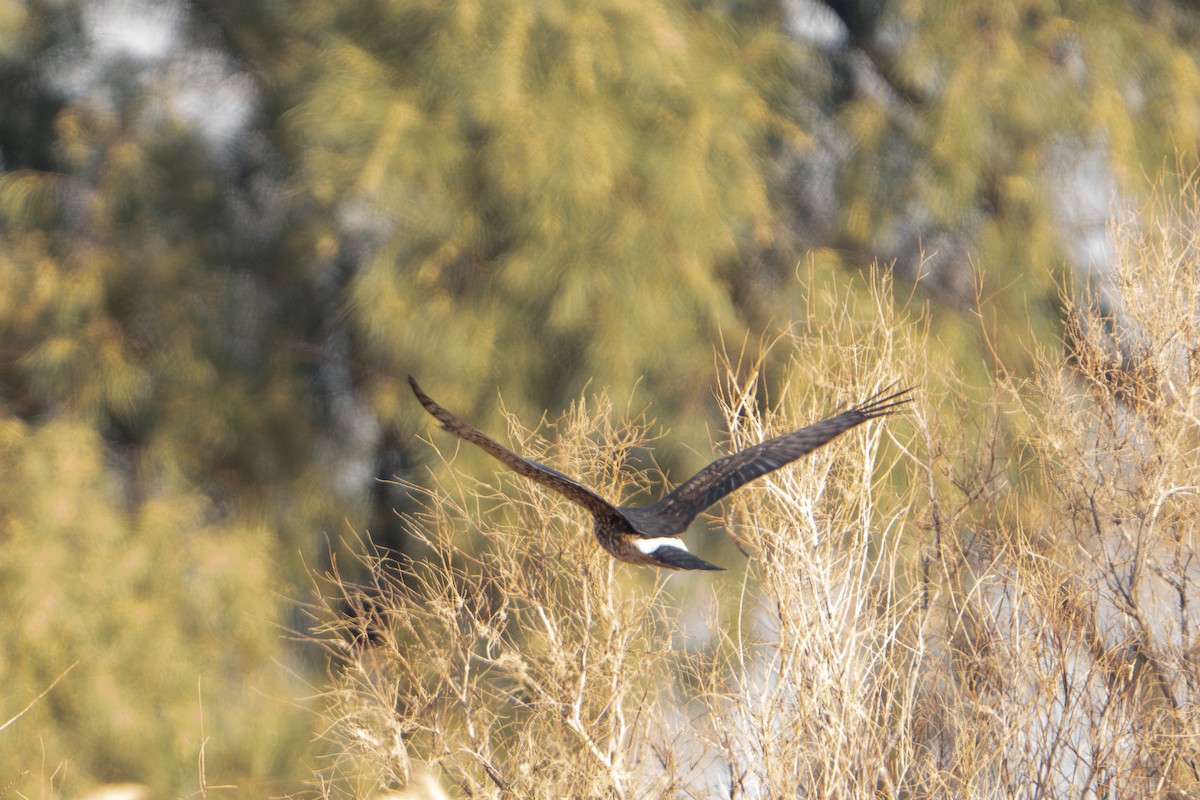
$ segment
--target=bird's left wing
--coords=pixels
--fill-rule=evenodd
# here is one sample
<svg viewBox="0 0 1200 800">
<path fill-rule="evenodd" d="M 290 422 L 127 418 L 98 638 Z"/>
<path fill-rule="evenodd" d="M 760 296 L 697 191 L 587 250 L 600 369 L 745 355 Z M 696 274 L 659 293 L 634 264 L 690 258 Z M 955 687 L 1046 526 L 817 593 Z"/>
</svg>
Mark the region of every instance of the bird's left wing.
<svg viewBox="0 0 1200 800">
<path fill-rule="evenodd" d="M 439 405 L 424 393 L 412 376 L 408 376 L 408 380 L 416 396 L 426 410 L 440 422 L 442 428 L 477 446 L 516 472 L 554 490 L 594 514 L 608 516 L 612 515 L 621 516 L 618 509 L 590 490 L 568 477 L 553 469 L 524 458 L 500 444 Z"/>
<path fill-rule="evenodd" d="M 807 454 L 844 432 L 871 419 L 891 414 L 901 405 L 908 402 L 911 388 L 884 396 L 877 395 L 858 405 L 827 419 L 716 460 L 656 503 L 640 509 L 624 509 L 638 529 L 650 535 L 665 535 L 682 531 L 701 512 L 738 488 Z"/>
</svg>

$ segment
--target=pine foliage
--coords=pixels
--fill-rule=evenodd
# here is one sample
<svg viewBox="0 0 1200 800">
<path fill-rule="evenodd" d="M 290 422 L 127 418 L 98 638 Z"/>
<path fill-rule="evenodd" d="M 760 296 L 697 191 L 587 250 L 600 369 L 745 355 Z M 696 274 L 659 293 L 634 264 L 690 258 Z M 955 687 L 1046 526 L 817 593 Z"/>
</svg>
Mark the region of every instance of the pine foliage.
<svg viewBox="0 0 1200 800">
<path fill-rule="evenodd" d="M 1199 128 L 1194 11 L 1179 2 L 845 3 L 410 0 L 150 3 L 0 2 L 0 588 L 0 794 L 76 796 L 95 783 L 137 781 L 163 797 L 234 784 L 247 796 L 294 793 L 312 772 L 322 654 L 290 639 L 313 623 L 296 604 L 335 552 L 348 585 L 358 580 L 340 540 L 351 530 L 391 550 L 406 578 L 377 590 L 400 606 L 430 601 L 420 624 L 461 645 L 443 597 L 484 596 L 482 635 L 462 650 L 500 659 L 477 687 L 486 701 L 521 700 L 447 758 L 428 748 L 436 709 L 404 708 L 425 728 L 401 749 L 482 792 L 497 788 L 479 756 L 528 792 L 707 786 L 712 763 L 766 787 L 790 774 L 833 793 L 836 774 L 798 750 L 752 767 L 765 748 L 729 702 L 779 676 L 729 670 L 737 631 L 758 663 L 800 665 L 820 653 L 812 697 L 781 694 L 766 731 L 793 708 L 797 746 L 840 729 L 861 747 L 834 760 L 913 792 L 973 777 L 927 760 L 936 751 L 972 765 L 963 735 L 938 751 L 920 729 L 886 727 L 911 710 L 975 731 L 978 756 L 1011 758 L 978 780 L 1010 788 L 1035 771 L 1016 752 L 1029 742 L 980 711 L 1017 698 L 1048 737 L 1060 707 L 1123 732 L 1085 752 L 1125 753 L 1126 794 L 1145 791 L 1152 770 L 1183 792 L 1189 719 L 1187 621 L 1148 610 L 1161 591 L 1187 606 L 1189 467 L 1190 206 L 1098 245 L 1097 226 L 1122 202 L 1141 202 L 1166 160 L 1190 175 Z M 495 466 L 465 459 L 444 467 L 418 437 L 429 425 L 402 382 L 410 371 L 481 427 L 503 431 L 507 413 L 529 425 L 589 397 L 560 428 L 509 426 L 514 443 L 627 499 L 708 460 L 716 430 L 723 448 L 807 420 L 896 377 L 918 384 L 927 398 L 916 418 L 858 434 L 792 474 L 797 486 L 767 482 L 726 505 L 723 522 L 755 556 L 745 590 L 779 595 L 755 620 L 700 584 L 615 574 L 578 532 L 579 518 L 515 482 L 487 484 Z M 1013 639 L 1044 628 L 1078 639 L 1093 608 L 1101 644 L 1065 650 L 1093 681 L 1157 700 L 1053 706 L 1050 639 Z M 431 670 L 468 664 L 408 650 L 414 696 L 447 701 Z M 342 651 L 332 720 L 368 707 L 348 680 L 358 651 Z M 984 601 L 1042 610 L 1034 626 L 998 633 Z M 791 568 L 819 579 L 826 616 L 782 592 Z M 553 745 L 559 783 L 538 784 L 515 768 Z M 1066 270 L 1112 254 L 1113 273 L 1063 291 Z M 555 757 L 583 746 L 607 772 L 578 775 Z M 679 720 L 714 710 L 734 728 L 696 732 Z M 665 784 L 662 760 L 708 753 Z M 779 529 L 840 532 L 801 548 Z M 896 729 L 931 749 L 877 748 Z M 904 692 L 913 675 L 937 688 L 939 703 Z M 740 565 L 738 549 L 713 536 L 714 559 Z M 633 709 L 638 698 L 670 725 L 651 729 Z M 862 686 L 884 687 L 864 709 L 845 700 Z M 702 628 L 711 648 L 681 653 L 676 646 Z M 1131 661 L 1110 652 L 1112 631 L 1127 637 Z M 550 567 L 568 556 L 588 571 L 563 576 Z M 1143 718 L 1167 733 L 1152 743 L 1138 738 Z M 946 634 L 912 650 L 912 628 Z M 554 727 L 581 697 L 573 728 Z M 726 383 L 713 354 L 733 354 Z M 511 739 L 522 722 L 542 740 Z"/>
</svg>

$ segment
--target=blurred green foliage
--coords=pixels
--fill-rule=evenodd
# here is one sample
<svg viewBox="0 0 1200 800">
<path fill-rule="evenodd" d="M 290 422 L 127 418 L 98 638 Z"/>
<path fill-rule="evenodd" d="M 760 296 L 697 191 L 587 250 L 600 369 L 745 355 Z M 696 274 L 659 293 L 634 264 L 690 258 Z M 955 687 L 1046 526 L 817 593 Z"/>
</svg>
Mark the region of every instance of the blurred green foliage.
<svg viewBox="0 0 1200 800">
<path fill-rule="evenodd" d="M 764 99 L 764 83 L 778 79 L 786 50 L 776 32 L 732 29 L 715 14 L 662 4 L 509 2 L 412 4 L 391 19 L 391 6 L 348 18 L 333 13 L 321 51 L 327 63 L 287 123 L 304 150 L 302 185 L 331 207 L 325 224 L 342 226 L 371 215 L 384 241 L 354 274 L 347 291 L 355 329 L 366 355 L 393 373 L 434 374 L 454 402 L 491 405 L 497 385 L 521 409 L 563 404 L 583 382 L 629 387 L 644 377 L 647 393 L 674 409 L 696 404 L 712 364 L 711 348 L 695 344 L 740 337 L 745 330 L 726 283 L 742 244 L 768 241 L 772 217 L 765 171 L 768 137 L 794 131 Z"/>
<path fill-rule="evenodd" d="M 106 41 L 105 14 L 137 32 L 151 10 L 139 4 L 0 0 L 0 517 L 0 720 L 7 719 L 74 662 L 70 676 L 0 736 L 0 787 L 29 768 L 49 782 L 64 761 L 72 788 L 110 779 L 148 782 L 159 795 L 194 791 L 202 746 L 208 778 L 260 797 L 265 780 L 291 791 L 307 773 L 315 719 L 304 706 L 320 666 L 288 641 L 311 567 L 349 526 L 403 551 L 405 537 L 392 511 L 406 499 L 374 479 L 400 474 L 420 480 L 418 433 L 429 429 L 402 382 L 411 371 L 447 406 L 499 432 L 498 400 L 530 422 L 574 399 L 588 382 L 669 422 L 677 446 L 658 455 L 674 475 L 705 460 L 716 416 L 714 353 L 769 339 L 798 320 L 839 314 L 813 286 L 850 283 L 871 261 L 895 262 L 901 292 L 936 298 L 932 328 L 950 356 L 977 369 L 1022 364 L 1028 332 L 1049 341 L 1058 327 L 1056 289 L 1075 234 L 1063 220 L 1062 185 L 1135 197 L 1167 158 L 1192 163 L 1200 122 L 1195 13 L 1176 3 L 916 2 L 869 4 L 380 0 L 358 3 L 193 0 L 170 6 L 154 50 Z M 1085 159 L 1103 165 L 1096 185 L 1072 169 Z"/>
</svg>

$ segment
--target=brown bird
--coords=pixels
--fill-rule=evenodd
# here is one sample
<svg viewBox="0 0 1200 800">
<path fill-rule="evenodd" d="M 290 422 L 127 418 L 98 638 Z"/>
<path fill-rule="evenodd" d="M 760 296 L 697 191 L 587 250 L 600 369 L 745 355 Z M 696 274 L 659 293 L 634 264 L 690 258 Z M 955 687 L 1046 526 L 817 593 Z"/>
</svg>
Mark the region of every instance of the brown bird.
<svg viewBox="0 0 1200 800">
<path fill-rule="evenodd" d="M 878 394 L 860 404 L 827 419 L 716 460 L 654 504 L 644 507 L 614 506 L 584 486 L 553 469 L 524 458 L 510 450 L 431 400 L 411 376 L 407 378 L 422 406 L 441 423 L 442 428 L 479 447 L 516 472 L 554 490 L 589 511 L 594 519 L 594 533 L 602 547 L 620 561 L 680 570 L 719 570 L 723 569 L 690 553 L 680 537 L 698 514 L 743 485 L 804 456 L 844 432 L 871 419 L 889 415 L 909 400 L 910 388 L 887 395 Z"/>
</svg>

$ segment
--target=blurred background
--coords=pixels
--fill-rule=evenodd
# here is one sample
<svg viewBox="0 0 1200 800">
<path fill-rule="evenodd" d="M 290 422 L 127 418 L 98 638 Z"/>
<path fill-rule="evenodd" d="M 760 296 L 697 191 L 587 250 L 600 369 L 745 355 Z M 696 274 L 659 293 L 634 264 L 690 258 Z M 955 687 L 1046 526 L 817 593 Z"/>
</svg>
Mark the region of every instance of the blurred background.
<svg viewBox="0 0 1200 800">
<path fill-rule="evenodd" d="M 998 359 L 1018 374 L 1032 343 L 1058 341 L 1062 288 L 1103 279 L 1110 258 L 1104 228 L 1114 209 L 1139 205 L 1155 183 L 1194 169 L 1200 126 L 1200 14 L 1185 0 L 1074 3 L 1043 0 L 727 0 L 723 2 L 519 0 L 0 1 L 0 726 L 0 791 L 75 796 L 100 783 L 138 782 L 158 796 L 184 796 L 221 783 L 252 797 L 300 791 L 320 760 L 316 707 L 327 667 L 320 651 L 302 643 L 311 578 L 346 537 L 363 536 L 402 557 L 409 543 L 396 512 L 410 501 L 388 478 L 423 479 L 433 427 L 406 388 L 411 372 L 437 400 L 499 436 L 504 408 L 532 425 L 592 389 L 648 410 L 671 439 L 654 456 L 676 480 L 705 462 L 721 423 L 715 398 L 717 353 L 755 350 L 798 320 L 839 313 L 814 286 L 859 286 L 872 263 L 894 271 L 897 294 L 930 306 L 931 339 L 967 372 L 987 373 Z"/>
</svg>

